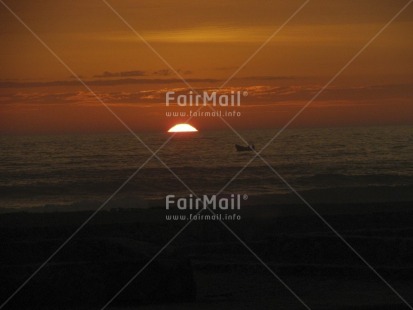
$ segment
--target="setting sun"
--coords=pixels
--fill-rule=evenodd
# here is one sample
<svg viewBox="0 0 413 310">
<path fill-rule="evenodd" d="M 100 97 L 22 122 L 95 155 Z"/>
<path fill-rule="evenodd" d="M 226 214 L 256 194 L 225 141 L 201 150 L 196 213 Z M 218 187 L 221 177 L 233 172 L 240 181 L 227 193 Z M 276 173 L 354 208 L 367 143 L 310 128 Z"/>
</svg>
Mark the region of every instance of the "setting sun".
<svg viewBox="0 0 413 310">
<path fill-rule="evenodd" d="M 168 132 L 173 132 L 171 133 L 178 132 L 197 132 L 198 130 L 192 126 L 191 125 L 182 123 L 183 124 L 178 124 L 169 129 Z"/>
</svg>

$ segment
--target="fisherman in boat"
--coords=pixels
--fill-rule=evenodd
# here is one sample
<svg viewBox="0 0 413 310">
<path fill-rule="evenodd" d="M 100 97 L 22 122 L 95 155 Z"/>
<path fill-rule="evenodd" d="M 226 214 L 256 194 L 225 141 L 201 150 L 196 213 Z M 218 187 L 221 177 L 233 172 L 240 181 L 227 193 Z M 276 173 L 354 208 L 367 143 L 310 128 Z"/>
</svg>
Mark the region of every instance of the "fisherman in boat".
<svg viewBox="0 0 413 310">
<path fill-rule="evenodd" d="M 244 146 L 236 144 L 235 143 L 235 147 L 238 152 L 249 151 L 254 151 L 255 149 L 255 145 L 253 144 L 247 145 L 249 146 Z"/>
</svg>

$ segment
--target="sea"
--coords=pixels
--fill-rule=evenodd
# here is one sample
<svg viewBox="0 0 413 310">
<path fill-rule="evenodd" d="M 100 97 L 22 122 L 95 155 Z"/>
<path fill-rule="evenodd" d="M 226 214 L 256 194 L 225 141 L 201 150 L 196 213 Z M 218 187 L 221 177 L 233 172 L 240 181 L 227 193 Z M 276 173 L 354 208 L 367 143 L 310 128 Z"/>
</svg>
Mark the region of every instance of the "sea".
<svg viewBox="0 0 413 310">
<path fill-rule="evenodd" d="M 379 127 L 286 129 L 260 153 L 264 160 L 256 158 L 246 167 L 254 156 L 254 152 L 237 152 L 234 144 L 246 144 L 230 130 L 202 131 L 195 133 L 179 133 L 172 137 L 167 133 L 135 133 L 144 143 L 129 133 L 107 134 L 86 134 L 11 136 L 4 135 L 0 137 L 0 209 L 4 211 L 25 209 L 58 210 L 94 207 L 109 199 L 114 207 L 146 207 L 163 203 L 167 194 L 185 198 L 190 195 L 239 194 L 248 196 L 252 205 L 254 200 L 276 205 L 278 198 L 291 195 L 292 189 L 305 196 L 322 201 L 323 196 L 332 201 L 339 202 L 359 197 L 372 202 L 386 200 L 393 201 L 410 200 L 413 193 L 413 126 L 388 127 Z M 278 133 L 279 129 L 239 130 L 240 135 L 259 150 Z M 148 148 L 157 153 L 154 158 Z"/>
</svg>

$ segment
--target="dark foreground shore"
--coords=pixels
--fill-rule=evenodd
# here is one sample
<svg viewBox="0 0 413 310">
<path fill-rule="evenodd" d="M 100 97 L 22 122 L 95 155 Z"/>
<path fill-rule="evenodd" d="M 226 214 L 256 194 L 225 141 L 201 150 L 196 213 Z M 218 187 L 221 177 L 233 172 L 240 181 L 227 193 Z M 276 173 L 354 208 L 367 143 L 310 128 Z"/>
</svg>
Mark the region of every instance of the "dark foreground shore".
<svg viewBox="0 0 413 310">
<path fill-rule="evenodd" d="M 220 221 L 194 221 L 160 254 L 136 278 L 113 302 L 109 308 L 118 309 L 263 309 L 305 309 L 302 303 L 294 297 L 276 277 L 280 278 L 312 309 L 409 309 L 399 297 L 307 207 L 301 203 L 275 206 L 258 206 L 246 208 L 237 213 L 243 218 L 239 221 L 226 221 L 227 226 L 251 249 L 249 251 Z M 100 309 L 185 225 L 187 221 L 166 221 L 164 208 L 101 211 L 3 308 L 25 309 Z M 317 204 L 313 206 L 362 257 L 409 303 L 413 303 L 413 215 L 412 202 L 393 203 Z M 0 236 L 2 248 L 0 256 L 0 296 L 2 302 L 82 224 L 91 212 L 31 213 L 23 212 L 0 215 Z M 273 271 L 275 276 L 255 257 L 254 252 Z"/>
</svg>

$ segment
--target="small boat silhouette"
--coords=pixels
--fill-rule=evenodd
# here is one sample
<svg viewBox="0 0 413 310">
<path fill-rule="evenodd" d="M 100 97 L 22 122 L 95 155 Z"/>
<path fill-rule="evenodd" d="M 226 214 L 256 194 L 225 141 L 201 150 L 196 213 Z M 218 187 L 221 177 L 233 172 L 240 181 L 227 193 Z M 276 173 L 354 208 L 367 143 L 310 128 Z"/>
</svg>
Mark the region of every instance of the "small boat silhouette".
<svg viewBox="0 0 413 310">
<path fill-rule="evenodd" d="M 255 149 L 255 148 L 254 144 L 246 146 L 242 146 L 242 145 L 235 144 L 235 149 L 236 147 L 237 152 L 250 151 L 256 150 Z"/>
</svg>

